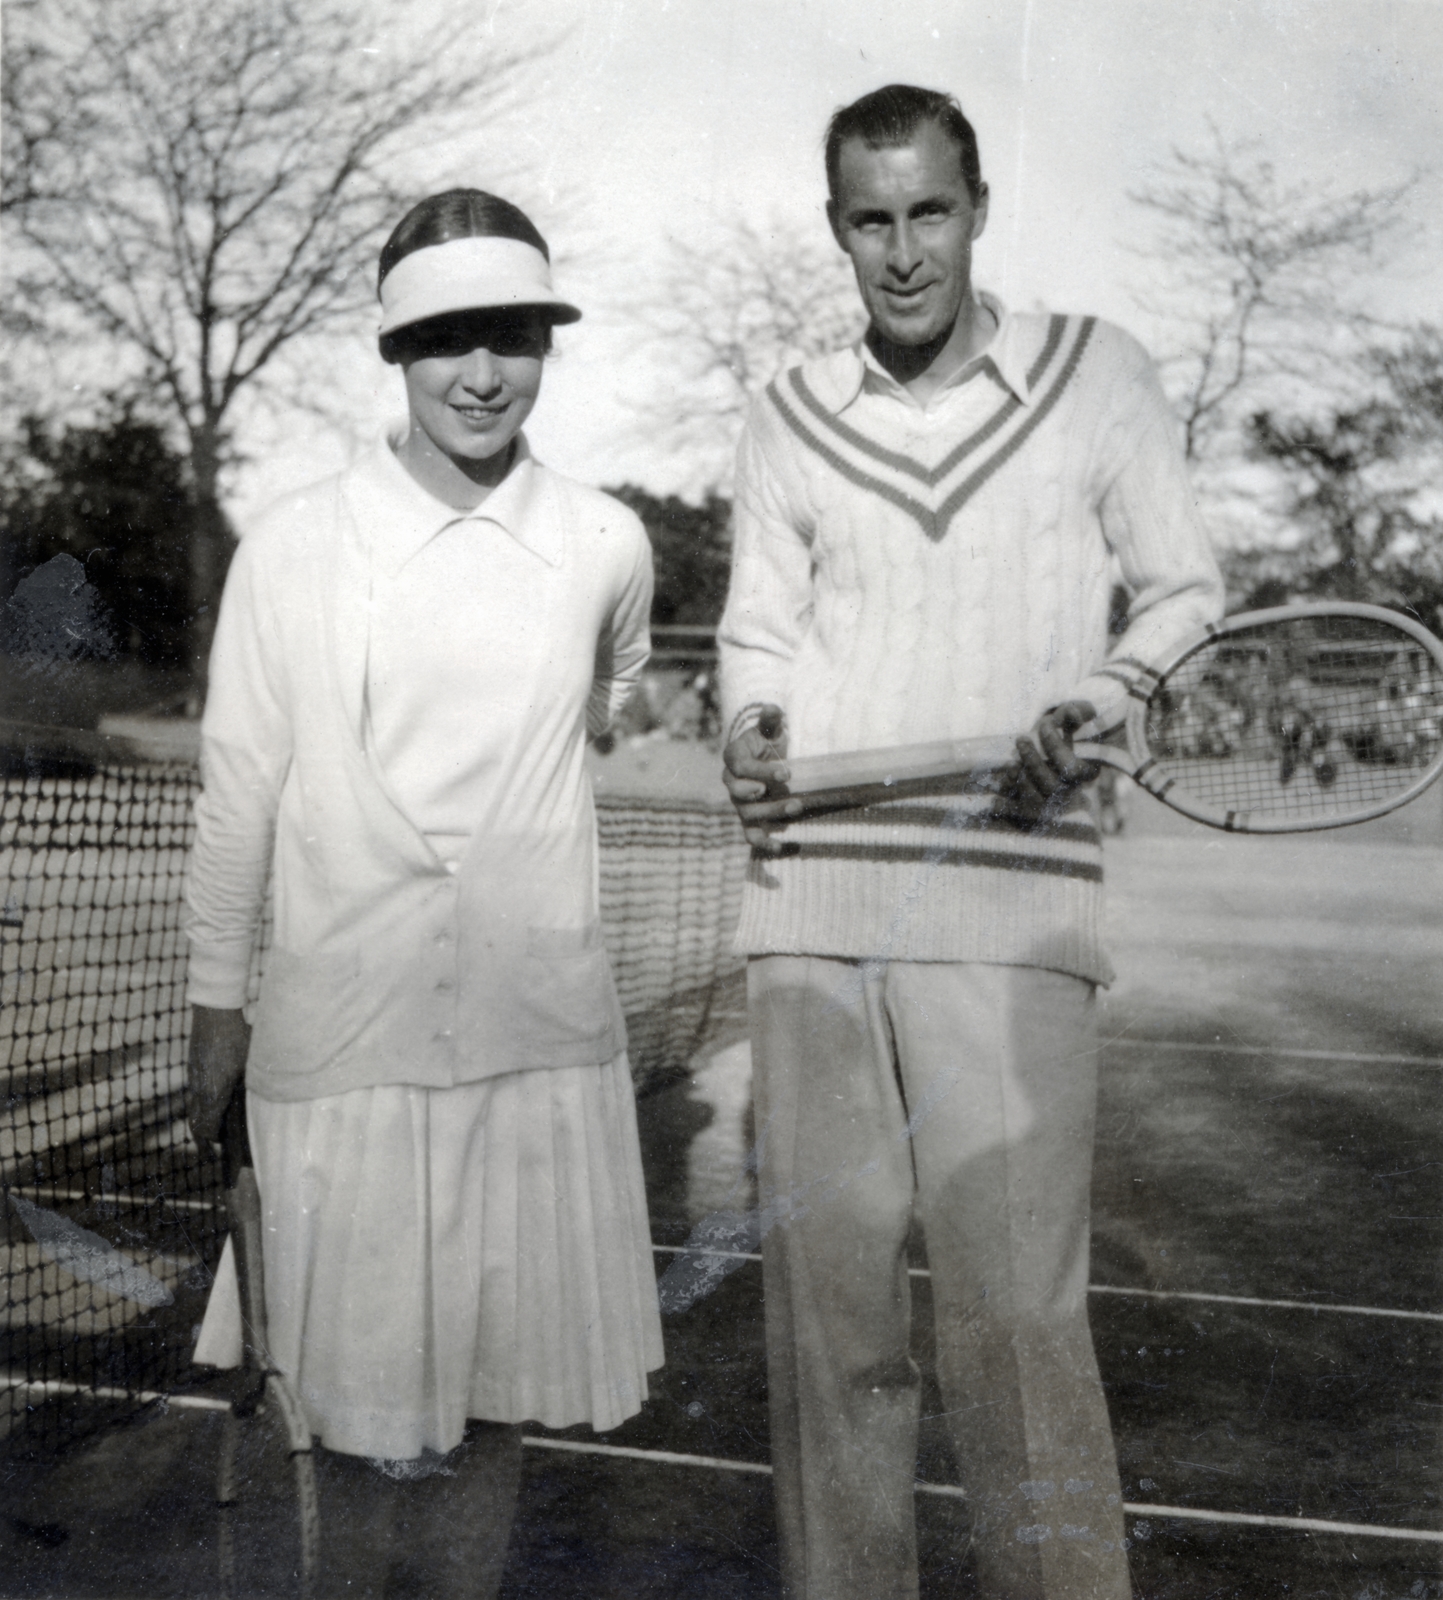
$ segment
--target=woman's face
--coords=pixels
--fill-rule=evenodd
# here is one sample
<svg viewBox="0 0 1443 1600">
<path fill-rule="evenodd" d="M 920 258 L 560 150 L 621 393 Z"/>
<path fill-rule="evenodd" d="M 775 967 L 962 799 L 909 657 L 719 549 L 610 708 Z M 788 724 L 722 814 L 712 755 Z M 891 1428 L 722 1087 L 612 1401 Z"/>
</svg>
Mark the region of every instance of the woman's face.
<svg viewBox="0 0 1443 1600">
<path fill-rule="evenodd" d="M 414 437 L 417 431 L 464 472 L 503 455 L 529 416 L 540 389 L 549 326 L 540 313 L 524 310 L 513 312 L 473 312 L 438 318 L 409 331 L 401 357 Z"/>
</svg>

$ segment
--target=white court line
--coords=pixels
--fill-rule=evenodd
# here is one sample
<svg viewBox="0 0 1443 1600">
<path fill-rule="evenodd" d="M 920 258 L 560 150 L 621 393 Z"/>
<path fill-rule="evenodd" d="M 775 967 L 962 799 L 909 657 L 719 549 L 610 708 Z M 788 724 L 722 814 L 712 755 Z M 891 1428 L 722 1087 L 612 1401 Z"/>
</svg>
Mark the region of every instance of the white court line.
<svg viewBox="0 0 1443 1600">
<path fill-rule="evenodd" d="M 1339 1051 L 1284 1047 L 1247 1046 L 1184 1041 L 1142 1039 L 1119 1036 L 1099 1040 L 1101 1048 L 1122 1047 L 1128 1048 L 1199 1052 L 1250 1057 L 1280 1057 L 1380 1064 L 1398 1064 L 1437 1068 L 1443 1067 L 1443 1058 L 1412 1055 Z"/>
<path fill-rule="evenodd" d="M 1287 1309 L 1443 1323 L 1443 1313 L 1362 1306 L 1357 1305 L 1257 1298 L 1197 1292 L 1148 1290 L 1095 1284 L 1089 1286 L 1089 1293 L 1166 1300 L 1191 1301 L 1266 1308 Z"/>
<path fill-rule="evenodd" d="M 1340 1536 L 1379 1538 L 1443 1544 L 1443 1531 L 1412 1528 L 1338 1522 L 1302 1517 L 1286 1517 L 1125 1502 L 1124 1509 L 1132 1515 L 1322 1533 Z"/>
<path fill-rule="evenodd" d="M 609 1456 L 672 1465 L 677 1465 L 772 1476 L 771 1465 L 692 1454 L 523 1435 L 522 1442 L 525 1446 L 580 1454 Z"/>
<path fill-rule="evenodd" d="M 1123 1510 L 1131 1515 L 1325 1533 L 1343 1536 L 1389 1538 L 1398 1540 L 1443 1543 L 1443 1531 L 1336 1522 L 1319 1519 L 1284 1517 L 1140 1503 L 1124 1502 Z M 670 1465 L 772 1476 L 771 1465 L 692 1454 L 523 1435 L 522 1445 L 570 1453 L 603 1456 Z M 94 1388 L 60 1380 L 32 1380 L 0 1373 L 0 1389 L 19 1389 L 42 1394 L 78 1394 L 101 1399 L 125 1399 L 147 1404 L 159 1402 L 183 1408 L 216 1411 L 229 1411 L 231 1403 L 211 1397 L 195 1395 L 169 1395 L 159 1392 L 106 1387 Z M 967 1498 L 960 1487 L 917 1482 L 914 1487 L 917 1492 L 950 1498 Z"/>
<path fill-rule="evenodd" d="M 728 1259 L 756 1262 L 760 1262 L 762 1258 L 760 1254 L 726 1250 L 708 1247 L 696 1248 L 684 1246 L 667 1246 L 652 1244 L 653 1253 L 685 1255 L 713 1256 Z"/>
<path fill-rule="evenodd" d="M 1203 1292 L 1165 1291 L 1091 1284 L 1088 1293 L 1126 1297 L 1213 1303 L 1261 1308 L 1297 1310 L 1443 1323 L 1443 1313 L 1331 1303 L 1235 1296 Z M 761 1255 L 713 1248 L 696 1248 L 654 1245 L 653 1253 L 711 1256 L 760 1263 Z M 909 1277 L 928 1280 L 931 1275 L 928 1269 L 908 1268 Z"/>
<path fill-rule="evenodd" d="M 1343 1536 L 1389 1538 L 1402 1540 L 1443 1543 L 1443 1531 L 1338 1522 L 1312 1518 L 1275 1516 L 1128 1502 L 1124 1502 L 1123 1510 L 1132 1516 L 1165 1518 L 1325 1533 Z M 707 1456 L 523 1435 L 522 1445 L 579 1454 L 607 1456 L 647 1462 L 772 1476 L 770 1465 Z M 915 1482 L 914 1491 L 939 1497 L 966 1499 L 965 1491 L 958 1486 Z"/>
</svg>

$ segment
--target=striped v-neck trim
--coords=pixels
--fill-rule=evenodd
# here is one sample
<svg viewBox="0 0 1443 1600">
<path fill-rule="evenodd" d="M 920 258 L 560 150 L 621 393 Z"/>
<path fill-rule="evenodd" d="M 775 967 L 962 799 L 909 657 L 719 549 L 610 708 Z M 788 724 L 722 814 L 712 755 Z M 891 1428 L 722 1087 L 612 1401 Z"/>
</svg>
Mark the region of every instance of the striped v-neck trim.
<svg viewBox="0 0 1443 1600">
<path fill-rule="evenodd" d="M 1025 443 L 1055 407 L 1074 375 L 1097 321 L 1054 315 L 1050 320 L 1047 337 L 1028 375 L 1029 391 L 1036 397 L 1025 408 L 1011 392 L 1001 396 L 992 415 L 930 470 L 911 458 L 892 452 L 827 410 L 808 384 L 802 367 L 793 369 L 769 385 L 767 394 L 789 431 L 855 486 L 873 492 L 915 519 L 929 538 L 939 540 L 962 507 Z"/>
</svg>

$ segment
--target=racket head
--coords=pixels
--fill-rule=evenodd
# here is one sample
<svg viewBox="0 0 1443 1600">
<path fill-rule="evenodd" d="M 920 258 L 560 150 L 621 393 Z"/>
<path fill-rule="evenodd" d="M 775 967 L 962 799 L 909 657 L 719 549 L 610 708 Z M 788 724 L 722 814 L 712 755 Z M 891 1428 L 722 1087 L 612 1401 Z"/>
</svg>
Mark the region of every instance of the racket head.
<svg viewBox="0 0 1443 1600">
<path fill-rule="evenodd" d="M 313 1600 L 319 1583 L 321 1530 L 315 1466 L 309 1433 L 296 1396 L 276 1374 L 266 1374 L 259 1391 L 249 1390 L 224 1417 L 217 1480 L 219 1520 L 218 1559 L 221 1595 L 227 1600 L 258 1592 L 292 1594 Z"/>
<path fill-rule="evenodd" d="M 1130 775 L 1147 791 L 1186 817 L 1227 831 L 1262 834 L 1313 831 L 1349 825 L 1387 814 L 1417 797 L 1443 772 L 1443 642 L 1402 613 L 1371 605 L 1339 602 L 1287 606 L 1237 615 L 1196 634 L 1155 667 L 1156 681 L 1130 709 L 1126 728 Z"/>
</svg>

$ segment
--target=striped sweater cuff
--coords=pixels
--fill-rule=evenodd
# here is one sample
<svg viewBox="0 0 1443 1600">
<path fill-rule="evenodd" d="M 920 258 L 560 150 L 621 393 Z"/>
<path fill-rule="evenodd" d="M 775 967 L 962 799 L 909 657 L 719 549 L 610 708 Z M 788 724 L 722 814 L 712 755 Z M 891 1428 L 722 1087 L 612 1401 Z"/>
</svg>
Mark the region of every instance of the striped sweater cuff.
<svg viewBox="0 0 1443 1600">
<path fill-rule="evenodd" d="M 744 706 L 735 714 L 727 733 L 727 743 L 731 742 L 759 725 L 763 711 L 772 702 L 753 702 Z"/>
</svg>

